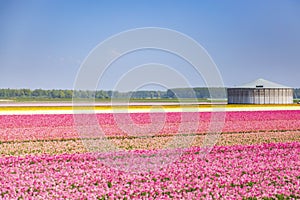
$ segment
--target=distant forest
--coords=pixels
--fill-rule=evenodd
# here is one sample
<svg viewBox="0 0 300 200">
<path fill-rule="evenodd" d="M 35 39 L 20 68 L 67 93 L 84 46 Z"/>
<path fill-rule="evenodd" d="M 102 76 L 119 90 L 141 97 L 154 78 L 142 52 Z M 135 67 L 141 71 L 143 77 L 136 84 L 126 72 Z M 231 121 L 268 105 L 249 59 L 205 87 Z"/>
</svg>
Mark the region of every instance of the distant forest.
<svg viewBox="0 0 300 200">
<path fill-rule="evenodd" d="M 96 91 L 81 90 L 79 91 L 55 89 L 51 90 L 35 89 L 36 90 L 24 89 L 0 89 L 0 99 L 16 99 L 20 98 L 24 99 L 28 98 L 30 99 L 35 98 L 39 99 L 43 98 L 48 99 L 71 99 L 73 96 L 77 98 L 85 98 L 108 99 L 115 98 L 148 99 L 165 99 L 188 98 L 200 98 L 207 99 L 211 97 L 221 99 L 226 99 L 226 94 L 224 97 L 224 88 L 188 88 L 177 88 L 173 89 L 169 89 L 166 91 L 153 91 L 149 90 L 145 91 L 123 92 L 113 91 L 106 91 L 102 90 Z"/>
<path fill-rule="evenodd" d="M 100 90 L 98 91 L 92 91 L 82 90 L 78 91 L 68 90 L 59 90 L 55 89 L 51 90 L 35 89 L 36 90 L 24 89 L 0 89 L 0 98 L 3 99 L 27 99 L 25 98 L 32 99 L 36 98 L 39 99 L 71 99 L 73 96 L 77 98 L 85 98 L 108 99 L 115 98 L 148 99 L 166 99 L 187 98 L 191 98 L 208 99 L 212 98 L 217 99 L 226 99 L 226 94 L 224 97 L 224 88 L 207 88 L 203 87 L 201 88 L 181 88 L 169 89 L 166 91 L 139 91 L 129 92 L 107 91 Z M 300 98 L 300 88 L 294 90 L 294 98 Z"/>
</svg>

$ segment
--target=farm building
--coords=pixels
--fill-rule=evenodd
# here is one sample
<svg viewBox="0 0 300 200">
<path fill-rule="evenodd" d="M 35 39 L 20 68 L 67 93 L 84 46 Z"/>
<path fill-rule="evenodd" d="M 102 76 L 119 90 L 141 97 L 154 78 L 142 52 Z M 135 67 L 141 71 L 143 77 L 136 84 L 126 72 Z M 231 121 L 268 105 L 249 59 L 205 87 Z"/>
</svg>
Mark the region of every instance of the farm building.
<svg viewBox="0 0 300 200">
<path fill-rule="evenodd" d="M 259 79 L 244 85 L 232 88 L 228 88 L 227 91 L 228 104 L 293 104 L 293 88 L 285 86 L 269 81 L 263 79 Z"/>
</svg>

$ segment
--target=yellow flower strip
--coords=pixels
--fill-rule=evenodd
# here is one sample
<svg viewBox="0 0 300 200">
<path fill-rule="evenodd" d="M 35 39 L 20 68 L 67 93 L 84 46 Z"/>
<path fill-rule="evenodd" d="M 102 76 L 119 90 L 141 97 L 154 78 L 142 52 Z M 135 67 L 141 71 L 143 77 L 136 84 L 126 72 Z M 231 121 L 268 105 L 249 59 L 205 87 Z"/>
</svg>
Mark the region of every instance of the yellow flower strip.
<svg viewBox="0 0 300 200">
<path fill-rule="evenodd" d="M 113 106 L 109 105 L 93 106 L 74 106 L 76 107 L 68 106 L 5 106 L 0 106 L 0 114 L 15 114 L 13 115 L 22 114 L 73 114 L 74 112 L 78 112 L 93 111 L 103 113 L 108 112 L 186 112 L 184 111 L 193 112 L 208 112 L 217 110 L 224 111 L 232 111 L 271 110 L 300 110 L 300 104 L 280 105 L 252 105 L 240 104 L 218 105 L 211 105 L 207 104 L 203 105 L 190 104 L 174 105 L 159 105 L 133 105 L 127 106 L 121 105 Z"/>
</svg>

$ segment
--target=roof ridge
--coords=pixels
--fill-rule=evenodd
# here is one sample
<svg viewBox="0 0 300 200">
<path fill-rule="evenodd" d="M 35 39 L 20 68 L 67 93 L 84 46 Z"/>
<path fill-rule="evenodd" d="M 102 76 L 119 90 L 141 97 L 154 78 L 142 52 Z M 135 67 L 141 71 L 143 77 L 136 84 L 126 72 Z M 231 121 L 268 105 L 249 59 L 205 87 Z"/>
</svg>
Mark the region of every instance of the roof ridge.
<svg viewBox="0 0 300 200">
<path fill-rule="evenodd" d="M 261 78 L 257 79 L 253 81 L 237 87 L 248 88 L 258 88 L 256 87 L 263 88 L 290 88 L 290 87 L 274 82 Z"/>
</svg>

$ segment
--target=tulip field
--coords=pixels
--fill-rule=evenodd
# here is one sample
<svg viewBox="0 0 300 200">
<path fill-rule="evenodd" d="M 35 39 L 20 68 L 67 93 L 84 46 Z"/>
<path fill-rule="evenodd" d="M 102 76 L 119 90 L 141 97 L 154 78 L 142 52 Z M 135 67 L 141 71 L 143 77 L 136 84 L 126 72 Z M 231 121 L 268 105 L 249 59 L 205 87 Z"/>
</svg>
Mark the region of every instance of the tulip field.
<svg viewBox="0 0 300 200">
<path fill-rule="evenodd" d="M 220 132 L 211 149 L 205 147 L 206 137 L 212 124 L 213 112 L 180 112 L 150 113 L 146 112 L 120 113 L 76 114 L 30 114 L 0 114 L 0 199 L 246 199 L 300 199 L 300 110 L 236 111 L 224 112 L 224 118 Z M 173 146 L 168 146 L 171 141 Z"/>
</svg>

